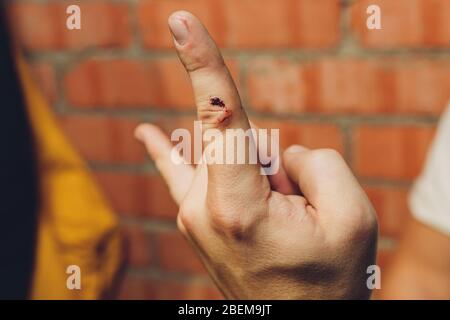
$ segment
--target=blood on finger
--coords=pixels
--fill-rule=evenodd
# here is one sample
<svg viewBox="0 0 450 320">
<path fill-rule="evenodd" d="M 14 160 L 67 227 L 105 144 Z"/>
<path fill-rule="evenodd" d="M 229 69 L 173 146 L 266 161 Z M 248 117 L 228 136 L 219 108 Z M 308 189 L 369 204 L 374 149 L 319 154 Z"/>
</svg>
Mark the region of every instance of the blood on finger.
<svg viewBox="0 0 450 320">
<path fill-rule="evenodd" d="M 210 99 L 210 104 L 214 106 L 219 106 L 223 108 L 225 108 L 225 103 L 221 99 L 217 97 L 214 97 Z"/>
<path fill-rule="evenodd" d="M 222 113 L 216 120 L 218 124 L 222 124 L 223 123 L 231 117 L 232 112 L 226 107 L 225 103 L 221 98 L 217 97 L 212 97 L 211 99 L 210 97 L 210 102 L 211 106 L 219 107 L 223 109 L 223 111 Z"/>
</svg>

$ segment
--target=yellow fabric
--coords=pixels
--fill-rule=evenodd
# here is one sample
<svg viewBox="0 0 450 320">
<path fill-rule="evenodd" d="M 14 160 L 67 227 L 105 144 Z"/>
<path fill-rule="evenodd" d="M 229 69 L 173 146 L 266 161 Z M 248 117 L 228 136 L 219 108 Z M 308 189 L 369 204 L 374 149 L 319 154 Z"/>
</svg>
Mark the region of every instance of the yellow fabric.
<svg viewBox="0 0 450 320">
<path fill-rule="evenodd" d="M 40 179 L 40 207 L 34 277 L 31 295 L 31 299 L 96 299 L 101 298 L 112 289 L 121 261 L 121 236 L 119 231 L 117 218 L 110 209 L 92 179 L 85 164 L 72 148 L 59 129 L 45 100 L 35 85 L 24 62 L 18 58 L 18 69 L 24 91 L 30 121 L 34 136 Z M 66 272 L 69 265 L 78 265 L 81 270 L 81 290 L 68 290 L 66 283 L 69 276 Z"/>
</svg>

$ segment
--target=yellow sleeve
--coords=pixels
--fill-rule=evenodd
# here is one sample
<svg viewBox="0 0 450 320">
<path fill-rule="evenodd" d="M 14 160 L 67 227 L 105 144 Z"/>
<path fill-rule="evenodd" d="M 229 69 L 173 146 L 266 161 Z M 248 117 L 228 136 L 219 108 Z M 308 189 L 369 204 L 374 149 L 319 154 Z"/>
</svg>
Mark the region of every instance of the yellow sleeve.
<svg viewBox="0 0 450 320">
<path fill-rule="evenodd" d="M 111 290 L 122 261 L 122 243 L 117 219 L 96 186 L 85 164 L 72 148 L 58 127 L 45 100 L 35 85 L 24 62 L 19 57 L 18 67 L 33 133 L 40 180 L 40 209 L 36 247 L 35 267 L 31 297 L 35 299 L 94 299 L 101 298 Z M 81 290 L 68 290 L 66 283 L 69 276 L 66 271 L 69 265 L 78 265 L 81 271 Z"/>
</svg>

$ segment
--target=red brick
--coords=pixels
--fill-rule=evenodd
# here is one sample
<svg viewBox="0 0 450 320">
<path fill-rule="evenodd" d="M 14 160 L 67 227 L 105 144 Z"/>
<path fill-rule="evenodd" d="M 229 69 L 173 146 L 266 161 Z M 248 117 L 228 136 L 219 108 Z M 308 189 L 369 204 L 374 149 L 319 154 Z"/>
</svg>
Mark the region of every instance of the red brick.
<svg viewBox="0 0 450 320">
<path fill-rule="evenodd" d="M 339 128 L 333 125 L 324 124 L 299 123 L 292 121 L 283 121 L 252 119 L 257 126 L 263 129 L 279 129 L 281 148 L 286 148 L 294 144 L 299 144 L 313 149 L 320 148 L 332 148 L 342 153 L 344 152 L 343 139 L 342 134 Z"/>
<path fill-rule="evenodd" d="M 298 113 L 306 110 L 307 106 L 307 84 L 304 79 L 304 68 L 297 63 L 283 59 L 269 59 L 255 59 L 249 64 L 248 75 L 246 83 L 248 87 L 250 105 L 259 111 L 281 113 Z"/>
<path fill-rule="evenodd" d="M 157 254 L 160 265 L 161 268 L 167 271 L 200 274 L 207 274 L 203 265 L 185 238 L 177 231 L 173 232 L 161 233 L 155 235 L 156 239 Z"/>
<path fill-rule="evenodd" d="M 390 107 L 394 108 L 398 105 L 391 100 L 396 95 L 391 95 L 394 90 L 395 82 L 392 80 L 395 75 L 395 65 L 385 66 L 379 61 L 343 59 L 341 60 L 327 59 L 306 66 L 304 80 L 309 83 L 305 90 L 310 93 L 308 103 L 314 111 L 329 113 L 341 112 L 348 113 L 373 113 L 386 111 Z"/>
<path fill-rule="evenodd" d="M 98 106 L 105 107 L 143 107 L 155 103 L 160 96 L 158 90 L 160 86 L 164 82 L 159 82 L 157 78 L 150 72 L 145 64 L 139 61 L 117 60 L 88 60 L 74 67 L 66 76 L 64 80 L 64 85 L 68 102 L 74 106 L 83 107 L 94 107 Z M 183 90 L 182 86 L 179 90 Z"/>
<path fill-rule="evenodd" d="M 402 126 L 377 126 L 363 126 L 359 127 L 354 130 L 354 169 L 358 175 L 365 177 L 371 177 L 393 179 L 410 180 L 416 177 L 420 172 L 424 163 L 428 148 L 434 135 L 434 130 L 430 127 Z"/>
<path fill-rule="evenodd" d="M 390 48 L 407 47 L 412 48 L 435 47 L 450 47 L 450 6 L 450 2 L 446 0 L 359 0 L 352 7 L 352 27 L 359 41 L 365 46 L 375 48 Z M 371 30 L 367 29 L 366 24 L 367 17 L 366 10 L 368 6 L 373 4 L 380 6 L 381 12 L 382 30 Z"/>
<path fill-rule="evenodd" d="M 207 282 L 205 283 L 191 280 L 179 281 L 164 279 L 151 279 L 139 276 L 134 276 L 130 275 L 125 278 L 117 298 L 125 300 L 131 299 L 160 300 L 208 300 L 212 299 L 216 300 L 223 299 L 222 294 L 215 287 L 212 283 Z"/>
<path fill-rule="evenodd" d="M 97 3 L 85 3 L 79 4 L 81 11 L 81 30 L 67 30 L 66 23 L 67 18 L 66 9 L 73 2 L 57 3 L 19 3 L 11 5 L 11 17 L 12 29 L 22 45 L 28 49 L 35 50 L 43 50 L 78 49 L 93 47 L 127 47 L 131 42 L 131 30 L 130 26 L 128 4 L 113 4 L 106 1 L 102 1 Z"/>
<path fill-rule="evenodd" d="M 244 48 L 279 47 L 312 47 L 316 48 L 329 47 L 337 44 L 339 37 L 339 26 L 340 12 L 339 1 L 331 0 L 323 0 L 319 2 L 315 0 L 292 0 L 288 1 L 270 0 L 261 0 L 256 3 L 251 0 L 224 0 L 223 3 L 228 32 L 225 42 L 226 46 Z"/>
<path fill-rule="evenodd" d="M 163 49 L 172 47 L 172 40 L 167 25 L 167 19 L 172 12 L 182 9 L 190 11 L 199 17 L 206 26 L 216 41 L 221 47 L 238 48 L 266 48 L 299 47 L 319 48 L 328 47 L 336 45 L 340 38 L 339 28 L 340 10 L 339 0 L 323 0 L 319 2 L 315 0 L 291 0 L 287 1 L 271 0 L 261 0 L 256 2 L 251 0 L 194 0 L 188 1 L 176 0 L 172 1 L 156 0 L 145 0 L 140 2 L 139 9 L 139 22 L 144 43 L 149 48 Z"/>
<path fill-rule="evenodd" d="M 149 266 L 152 261 L 153 256 L 150 244 L 151 239 L 149 235 L 140 227 L 135 225 L 128 225 L 123 228 L 126 238 L 126 245 L 125 252 L 127 259 L 127 265 L 136 268 L 141 268 Z"/>
<path fill-rule="evenodd" d="M 175 220 L 178 211 L 178 207 L 173 201 L 163 180 L 160 176 L 154 175 L 124 173 L 102 172 L 95 172 L 96 177 L 106 194 L 110 199 L 115 210 L 122 214 L 135 217 L 150 217 L 171 220 Z"/>
<path fill-rule="evenodd" d="M 442 111 L 450 97 L 450 64 L 444 60 L 409 59 L 405 60 L 393 59 L 376 60 L 360 59 L 326 59 L 302 64 L 284 59 L 273 59 L 261 58 L 250 61 L 248 75 L 245 82 L 248 87 L 250 105 L 257 111 L 280 113 L 316 112 L 327 113 L 346 113 L 369 114 L 381 113 L 398 114 L 438 114 Z"/>
<path fill-rule="evenodd" d="M 188 76 L 178 59 L 174 57 L 148 61 L 136 60 L 87 60 L 76 66 L 67 74 L 64 80 L 64 87 L 67 95 L 67 99 L 73 106 L 86 108 L 90 107 L 124 108 L 140 108 L 144 107 L 167 108 L 182 110 L 193 110 L 195 105 L 192 91 Z M 237 66 L 233 60 L 226 60 L 233 75 L 237 80 Z"/>
<path fill-rule="evenodd" d="M 423 60 L 405 60 L 394 69 L 395 74 L 394 78 L 395 84 L 393 87 L 393 97 L 388 94 L 389 99 L 386 103 L 387 107 L 391 104 L 394 105 L 398 113 L 414 113 L 439 115 L 444 109 L 450 98 L 450 66 L 449 61 L 441 60 Z M 382 90 L 389 91 L 389 85 Z M 390 112 L 392 110 L 386 109 Z M 385 78 L 384 80 L 390 80 Z"/>
<path fill-rule="evenodd" d="M 403 227 L 409 216 L 409 210 L 407 202 L 408 188 L 390 187 L 380 187 L 368 186 L 364 188 L 370 199 L 377 213 L 380 231 L 381 235 L 391 237 L 398 237 L 401 233 Z"/>
<path fill-rule="evenodd" d="M 144 163 L 147 158 L 145 148 L 134 137 L 134 130 L 139 123 L 135 120 L 102 116 L 61 116 L 60 121 L 65 132 L 70 140 L 85 159 L 92 162 L 116 164 L 125 164 L 129 163 L 136 164 Z"/>
<path fill-rule="evenodd" d="M 55 102 L 57 98 L 57 91 L 55 74 L 53 66 L 49 63 L 36 63 L 32 65 L 32 71 L 35 78 L 39 86 L 47 100 L 51 103 Z"/>
</svg>

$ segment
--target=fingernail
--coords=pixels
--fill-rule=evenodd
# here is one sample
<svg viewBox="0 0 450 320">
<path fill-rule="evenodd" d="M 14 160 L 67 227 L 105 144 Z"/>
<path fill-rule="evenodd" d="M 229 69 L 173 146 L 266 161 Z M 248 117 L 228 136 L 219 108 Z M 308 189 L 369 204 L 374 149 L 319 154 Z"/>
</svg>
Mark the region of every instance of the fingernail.
<svg viewBox="0 0 450 320">
<path fill-rule="evenodd" d="M 177 44 L 181 46 L 187 43 L 188 38 L 189 34 L 186 23 L 184 19 L 178 16 L 171 16 L 169 19 L 169 26 L 174 39 Z"/>
<path fill-rule="evenodd" d="M 305 147 L 298 145 L 293 145 L 289 147 L 286 151 L 288 153 L 294 154 L 303 152 L 307 150 Z"/>
</svg>

